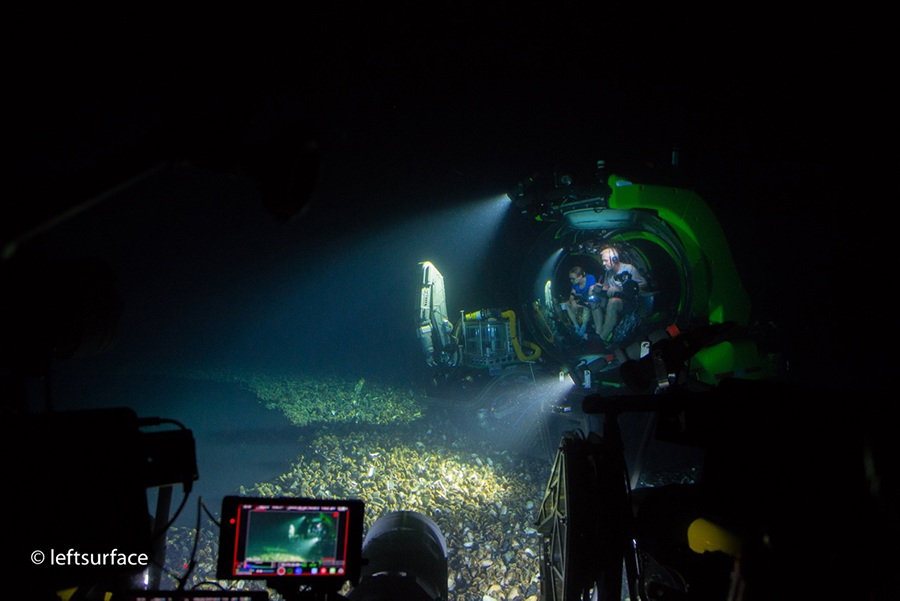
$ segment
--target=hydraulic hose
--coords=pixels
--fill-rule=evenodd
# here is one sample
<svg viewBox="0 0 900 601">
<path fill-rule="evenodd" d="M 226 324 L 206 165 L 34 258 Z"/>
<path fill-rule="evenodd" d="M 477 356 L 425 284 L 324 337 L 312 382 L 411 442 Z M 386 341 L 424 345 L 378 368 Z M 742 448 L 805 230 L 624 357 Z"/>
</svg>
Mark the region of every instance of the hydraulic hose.
<svg viewBox="0 0 900 601">
<path fill-rule="evenodd" d="M 532 354 L 526 357 L 518 340 L 517 334 L 516 319 L 515 312 L 511 310 L 507 310 L 500 315 L 503 317 L 509 319 L 510 325 L 510 337 L 518 359 L 523 362 L 534 362 L 540 357 L 541 349 L 537 344 L 526 341 L 523 341 L 525 345 L 532 349 Z"/>
</svg>

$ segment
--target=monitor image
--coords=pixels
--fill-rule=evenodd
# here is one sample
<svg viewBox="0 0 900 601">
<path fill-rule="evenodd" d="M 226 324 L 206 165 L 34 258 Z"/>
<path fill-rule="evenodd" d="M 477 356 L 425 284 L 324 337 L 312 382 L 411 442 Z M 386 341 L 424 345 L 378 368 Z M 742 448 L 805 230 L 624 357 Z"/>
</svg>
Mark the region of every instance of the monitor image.
<svg viewBox="0 0 900 601">
<path fill-rule="evenodd" d="M 263 579 L 288 578 L 329 579 L 342 582 L 358 578 L 360 564 L 363 503 L 358 501 L 315 500 L 311 499 L 226 497 L 223 502 L 218 571 L 217 576 L 222 579 Z"/>
</svg>

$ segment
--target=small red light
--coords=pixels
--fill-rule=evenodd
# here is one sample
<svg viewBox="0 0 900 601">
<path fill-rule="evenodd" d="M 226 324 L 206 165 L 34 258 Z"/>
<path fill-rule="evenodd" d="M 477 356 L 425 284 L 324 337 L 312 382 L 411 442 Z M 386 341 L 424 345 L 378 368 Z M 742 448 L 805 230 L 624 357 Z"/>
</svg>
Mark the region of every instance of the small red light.
<svg viewBox="0 0 900 601">
<path fill-rule="evenodd" d="M 234 519 L 236 518 L 231 518 L 230 521 L 231 524 L 234 524 L 236 520 Z"/>
</svg>

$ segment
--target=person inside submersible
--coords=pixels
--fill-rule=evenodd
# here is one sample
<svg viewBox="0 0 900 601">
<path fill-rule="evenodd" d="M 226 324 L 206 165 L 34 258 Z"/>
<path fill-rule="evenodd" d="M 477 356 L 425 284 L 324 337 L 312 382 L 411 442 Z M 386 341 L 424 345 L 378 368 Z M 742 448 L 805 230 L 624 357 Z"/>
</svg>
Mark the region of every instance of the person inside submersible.
<svg viewBox="0 0 900 601">
<path fill-rule="evenodd" d="M 599 314 L 599 305 L 590 299 L 594 298 L 597 288 L 597 281 L 595 276 L 586 274 L 581 266 L 574 266 L 569 273 L 569 279 L 572 284 L 572 288 L 566 307 L 567 313 L 575 328 L 577 335 L 583 338 L 587 339 L 587 324 L 593 315 L 596 324 Z"/>
<path fill-rule="evenodd" d="M 602 342 L 609 343 L 614 331 L 625 311 L 627 302 L 633 302 L 639 291 L 647 287 L 647 280 L 634 265 L 621 262 L 619 251 L 613 247 L 606 247 L 601 251 L 600 256 L 605 272 L 597 286 L 598 290 L 597 310 L 592 311 L 595 323 L 595 330 Z"/>
</svg>

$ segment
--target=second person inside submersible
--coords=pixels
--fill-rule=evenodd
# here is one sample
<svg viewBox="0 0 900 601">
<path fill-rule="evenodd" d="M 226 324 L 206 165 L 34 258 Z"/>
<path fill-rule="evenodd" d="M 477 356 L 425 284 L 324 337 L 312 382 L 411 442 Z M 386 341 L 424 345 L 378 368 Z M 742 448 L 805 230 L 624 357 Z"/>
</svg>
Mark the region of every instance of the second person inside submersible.
<svg viewBox="0 0 900 601">
<path fill-rule="evenodd" d="M 608 342 L 625 308 L 625 296 L 623 286 L 629 280 L 637 284 L 638 289 L 644 289 L 647 284 L 646 279 L 634 265 L 620 262 L 619 252 L 614 247 L 607 247 L 601 251 L 600 256 L 605 272 L 597 286 L 600 290 L 600 309 L 594 312 L 595 330 L 603 342 Z"/>
<path fill-rule="evenodd" d="M 598 316 L 598 304 L 587 300 L 597 293 L 598 288 L 595 276 L 588 274 L 579 266 L 574 266 L 569 273 L 569 277 L 572 287 L 567 304 L 567 313 L 575 328 L 577 335 L 587 339 L 587 325 L 593 315 L 595 324 Z"/>
</svg>

